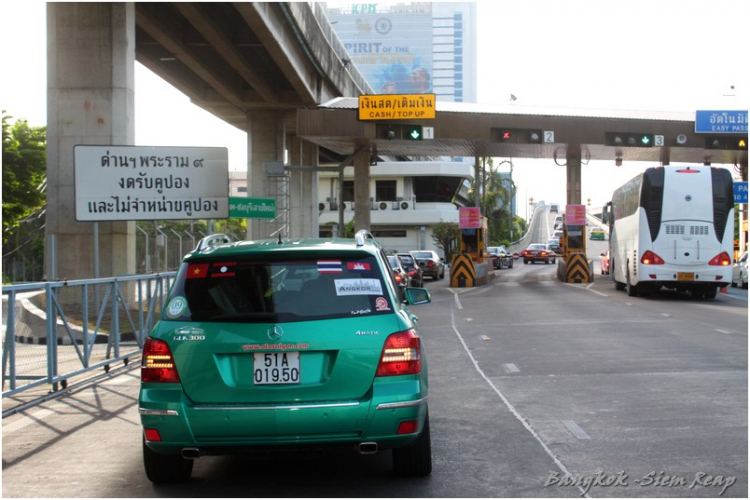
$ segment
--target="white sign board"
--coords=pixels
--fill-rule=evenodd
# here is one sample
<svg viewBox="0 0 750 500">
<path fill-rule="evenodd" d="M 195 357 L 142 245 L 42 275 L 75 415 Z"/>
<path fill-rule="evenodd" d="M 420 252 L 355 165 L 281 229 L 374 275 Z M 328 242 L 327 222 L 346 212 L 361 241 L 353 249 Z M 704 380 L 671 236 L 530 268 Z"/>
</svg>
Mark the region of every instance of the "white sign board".
<svg viewBox="0 0 750 500">
<path fill-rule="evenodd" d="M 76 221 L 107 221 L 227 218 L 229 189 L 227 148 L 205 147 L 108 146 L 76 145 L 74 149 Z"/>
</svg>

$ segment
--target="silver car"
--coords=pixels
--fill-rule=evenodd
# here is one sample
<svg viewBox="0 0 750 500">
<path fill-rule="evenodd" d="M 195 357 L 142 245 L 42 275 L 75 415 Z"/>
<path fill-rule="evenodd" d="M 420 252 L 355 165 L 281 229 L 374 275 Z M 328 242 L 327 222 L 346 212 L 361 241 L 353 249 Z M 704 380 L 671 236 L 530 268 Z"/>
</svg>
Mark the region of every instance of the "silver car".
<svg viewBox="0 0 750 500">
<path fill-rule="evenodd" d="M 420 250 L 418 251 L 410 251 L 409 253 L 413 255 L 417 262 L 418 266 L 422 269 L 424 277 L 429 276 L 434 280 L 438 280 L 445 277 L 445 263 L 444 259 L 441 259 L 435 251 L 427 250 Z"/>
<path fill-rule="evenodd" d="M 732 281 L 731 285 L 734 287 L 740 286 L 741 288 L 748 289 L 748 252 L 744 252 L 734 264 L 732 272 Z"/>
</svg>

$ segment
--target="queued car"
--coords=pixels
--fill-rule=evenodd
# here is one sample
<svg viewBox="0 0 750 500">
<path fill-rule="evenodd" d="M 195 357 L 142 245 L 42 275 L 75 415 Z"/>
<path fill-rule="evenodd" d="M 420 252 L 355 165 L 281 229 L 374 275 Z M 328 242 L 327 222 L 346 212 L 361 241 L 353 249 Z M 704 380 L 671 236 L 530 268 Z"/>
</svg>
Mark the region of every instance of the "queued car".
<svg viewBox="0 0 750 500">
<path fill-rule="evenodd" d="M 592 227 L 589 234 L 591 240 L 605 240 L 605 232 L 603 228 L 597 227 Z"/>
<path fill-rule="evenodd" d="M 738 286 L 745 289 L 748 289 L 748 252 L 744 252 L 733 265 L 731 286 L 736 287 Z"/>
<path fill-rule="evenodd" d="M 403 298 L 403 293 L 405 289 L 409 284 L 409 277 L 407 272 L 402 265 L 399 256 L 394 255 L 387 256 L 389 264 L 392 270 L 394 279 L 398 285 L 400 292 L 400 294 Z"/>
<path fill-rule="evenodd" d="M 601 263 L 601 274 L 604 275 L 609 275 L 610 273 L 610 260 L 609 251 L 605 252 L 607 253 L 602 253 L 600 257 L 601 257 L 600 261 Z"/>
<path fill-rule="evenodd" d="M 562 254 L 562 249 L 560 245 L 560 242 L 558 238 L 554 238 L 549 240 L 548 240 L 547 244 L 557 256 Z"/>
<path fill-rule="evenodd" d="M 491 262 L 494 269 L 501 269 L 504 267 L 508 268 L 512 268 L 514 263 L 513 255 L 507 250 L 505 246 L 501 245 L 502 246 L 494 246 L 486 248 L 488 253 L 489 253 Z"/>
<path fill-rule="evenodd" d="M 553 265 L 556 261 L 556 254 L 547 244 L 537 243 L 532 243 L 522 253 L 524 264 L 539 262 L 543 262 L 546 264 L 552 263 Z"/>
<path fill-rule="evenodd" d="M 423 276 L 427 277 L 428 276 L 435 280 L 443 279 L 445 276 L 445 263 L 444 259 L 440 258 L 435 251 L 427 250 L 421 250 L 417 251 L 410 251 L 409 253 L 413 255 L 423 272 Z"/>
<path fill-rule="evenodd" d="M 423 273 L 422 270 L 418 265 L 415 258 L 410 253 L 399 253 L 397 255 L 401 262 L 402 266 L 405 270 L 409 279 L 409 286 L 418 287 L 424 287 Z"/>
<path fill-rule="evenodd" d="M 143 459 L 147 477 L 154 483 L 184 482 L 190 478 L 194 461 L 202 456 L 259 451 L 265 453 L 300 448 L 318 450 L 341 446 L 364 455 L 390 449 L 393 472 L 400 476 L 426 476 L 432 469 L 428 399 L 427 359 L 415 316 L 407 307 L 432 301 L 425 288 L 407 288 L 403 304 L 384 250 L 370 234 L 360 230 L 353 239 L 236 242 L 195 250 L 184 256 L 160 319 L 144 342 L 138 407 L 143 431 Z"/>
</svg>

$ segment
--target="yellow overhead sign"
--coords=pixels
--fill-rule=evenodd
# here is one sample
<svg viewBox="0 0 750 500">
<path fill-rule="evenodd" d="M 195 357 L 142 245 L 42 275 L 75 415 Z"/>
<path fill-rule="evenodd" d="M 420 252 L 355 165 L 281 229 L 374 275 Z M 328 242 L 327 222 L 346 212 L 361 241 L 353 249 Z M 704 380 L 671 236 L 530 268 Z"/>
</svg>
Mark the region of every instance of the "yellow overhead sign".
<svg viewBox="0 0 750 500">
<path fill-rule="evenodd" d="M 386 94 L 382 95 L 359 95 L 359 120 L 387 120 L 410 119 L 435 119 L 436 94 Z"/>
</svg>

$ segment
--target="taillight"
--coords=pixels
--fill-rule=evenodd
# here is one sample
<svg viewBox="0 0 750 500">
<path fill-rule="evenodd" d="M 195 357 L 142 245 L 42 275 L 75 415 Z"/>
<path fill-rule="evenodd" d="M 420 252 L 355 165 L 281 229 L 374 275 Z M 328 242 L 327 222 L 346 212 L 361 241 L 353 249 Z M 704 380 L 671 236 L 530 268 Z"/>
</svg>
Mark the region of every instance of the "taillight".
<svg viewBox="0 0 750 500">
<path fill-rule="evenodd" d="M 430 268 L 435 266 L 435 263 L 432 261 L 428 261 L 427 263 L 427 267 Z"/>
<path fill-rule="evenodd" d="M 142 360 L 141 377 L 141 382 L 154 382 L 177 383 L 180 381 L 174 362 L 171 351 L 167 343 L 161 340 L 148 338 L 144 344 Z"/>
<path fill-rule="evenodd" d="M 525 250 L 523 252 L 522 250 L 522 255 L 526 256 L 527 254 L 528 256 L 529 252 Z"/>
<path fill-rule="evenodd" d="M 730 256 L 726 252 L 722 252 L 722 253 L 716 256 L 709 261 L 709 265 L 716 266 L 728 266 L 732 264 L 732 260 Z"/>
<path fill-rule="evenodd" d="M 647 265 L 664 265 L 665 261 L 655 253 L 649 250 L 644 253 L 641 259 L 641 263 Z"/>
<path fill-rule="evenodd" d="M 414 330 L 407 330 L 390 335 L 386 340 L 381 356 L 380 362 L 376 372 L 376 376 L 390 376 L 416 374 L 421 372 L 421 342 L 419 337 Z"/>
<path fill-rule="evenodd" d="M 396 282 L 399 283 L 402 281 L 402 276 L 399 274 L 395 274 L 394 277 Z"/>
</svg>

